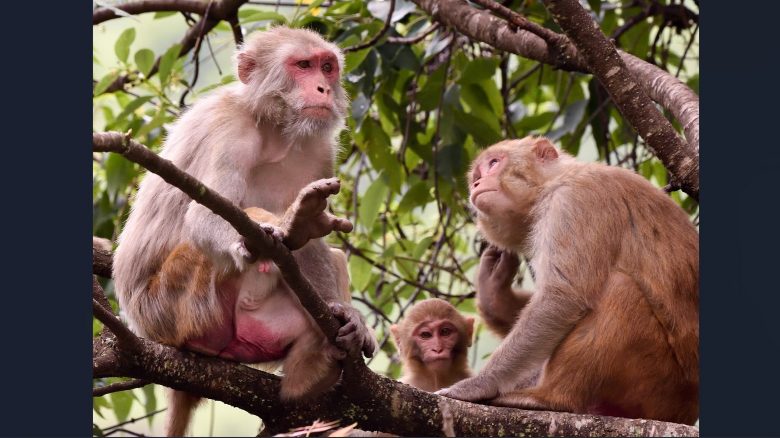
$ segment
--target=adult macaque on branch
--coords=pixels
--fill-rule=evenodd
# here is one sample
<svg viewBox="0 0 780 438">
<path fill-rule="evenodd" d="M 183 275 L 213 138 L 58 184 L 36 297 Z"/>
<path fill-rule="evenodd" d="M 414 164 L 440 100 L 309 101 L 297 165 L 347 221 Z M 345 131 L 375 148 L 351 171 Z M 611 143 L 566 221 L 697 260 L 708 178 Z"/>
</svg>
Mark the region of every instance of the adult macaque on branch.
<svg viewBox="0 0 780 438">
<path fill-rule="evenodd" d="M 346 264 L 343 254 L 337 258 L 320 238 L 334 230 L 351 231 L 351 223 L 326 213 L 327 197 L 339 191 L 339 181 L 332 178 L 337 134 L 342 127 L 348 100 L 339 79 L 344 59 L 339 49 L 311 31 L 278 27 L 251 35 L 236 55 L 238 83 L 221 88 L 199 101 L 173 125 L 160 155 L 242 208 L 255 207 L 281 219 L 278 227 L 270 223 L 264 227 L 292 249 L 304 275 L 314 284 L 343 324 L 334 343 L 341 349 L 373 355 L 375 341 L 359 313 L 348 304 Z M 274 274 L 263 276 L 244 274 L 259 267 L 238 232 L 227 222 L 154 174 L 148 174 L 140 185 L 131 213 L 120 237 L 114 263 L 114 277 L 119 301 L 132 329 L 140 335 L 170 345 L 247 362 L 259 362 L 287 357 L 284 371 L 297 379 L 283 379 L 281 397 L 294 398 L 324 390 L 339 377 L 331 366 L 340 355 L 319 343 L 324 336 L 301 311 L 285 283 Z M 183 435 L 195 398 L 180 392 L 172 397 L 168 435 Z M 253 302 L 256 294 L 246 294 L 250 287 L 260 288 L 272 301 Z M 250 278 L 263 283 L 252 286 L 241 282 Z M 238 297 L 250 297 L 251 309 Z M 304 337 L 301 330 L 318 331 Z"/>
<path fill-rule="evenodd" d="M 401 357 L 404 371 L 402 382 L 426 391 L 433 392 L 471 376 L 471 371 L 467 363 L 467 354 L 472 342 L 474 318 L 462 316 L 451 304 L 443 300 L 433 298 L 418 302 L 406 313 L 402 321 L 390 327 L 393 338 Z"/>
<path fill-rule="evenodd" d="M 485 150 L 474 161 L 469 178 L 471 203 L 476 208 L 478 228 L 489 242 L 503 250 L 522 253 L 529 259 L 537 288 L 509 333 L 479 374 L 438 392 L 453 398 L 471 401 L 483 400 L 496 405 L 659 420 L 693 424 L 698 416 L 698 287 L 698 235 L 685 213 L 668 196 L 641 177 L 625 169 L 593 163 L 581 163 L 557 149 L 546 139 L 527 137 L 521 140 L 504 141 Z M 505 280 L 485 283 L 499 290 L 478 290 L 478 294 L 511 294 L 511 279 L 518 266 L 496 257 L 495 251 L 483 255 L 481 270 Z"/>
</svg>

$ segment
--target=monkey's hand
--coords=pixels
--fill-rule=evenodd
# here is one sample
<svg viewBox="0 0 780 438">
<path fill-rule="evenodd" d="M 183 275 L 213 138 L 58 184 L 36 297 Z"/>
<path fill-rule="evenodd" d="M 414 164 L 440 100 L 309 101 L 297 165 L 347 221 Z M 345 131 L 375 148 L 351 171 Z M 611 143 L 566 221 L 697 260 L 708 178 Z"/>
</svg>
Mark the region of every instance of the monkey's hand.
<svg viewBox="0 0 780 438">
<path fill-rule="evenodd" d="M 497 379 L 489 375 L 479 374 L 473 377 L 462 380 L 451 386 L 435 392 L 435 394 L 441 395 L 447 397 L 465 401 L 474 402 L 493 399 L 499 395 L 499 387 Z"/>
<path fill-rule="evenodd" d="M 350 354 L 357 354 L 359 350 L 367 357 L 373 357 L 377 347 L 375 339 L 372 332 L 365 324 L 363 317 L 357 310 L 350 306 L 342 303 L 332 302 L 328 304 L 334 316 L 342 325 L 337 334 L 335 341 L 336 346 L 346 351 Z"/>
<path fill-rule="evenodd" d="M 514 252 L 501 250 L 491 244 L 483 253 L 481 257 L 477 279 L 477 289 L 479 293 L 493 294 L 510 291 L 512 282 L 518 270 L 520 263 L 519 257 Z"/>
<path fill-rule="evenodd" d="M 242 272 L 246 269 L 246 266 L 255 262 L 257 258 L 249 251 L 245 245 L 244 239 L 242 236 L 238 241 L 231 244 L 230 249 L 230 254 L 234 262 L 237 269 Z"/>
<path fill-rule="evenodd" d="M 325 236 L 334 231 L 350 232 L 354 227 L 349 220 L 336 217 L 326 211 L 328 197 L 339 192 L 340 188 L 340 181 L 336 178 L 329 178 L 316 181 L 303 188 L 299 194 L 296 200 L 286 212 L 282 221 L 283 242 L 291 250 L 298 249 L 306 244 L 309 240 Z"/>
</svg>

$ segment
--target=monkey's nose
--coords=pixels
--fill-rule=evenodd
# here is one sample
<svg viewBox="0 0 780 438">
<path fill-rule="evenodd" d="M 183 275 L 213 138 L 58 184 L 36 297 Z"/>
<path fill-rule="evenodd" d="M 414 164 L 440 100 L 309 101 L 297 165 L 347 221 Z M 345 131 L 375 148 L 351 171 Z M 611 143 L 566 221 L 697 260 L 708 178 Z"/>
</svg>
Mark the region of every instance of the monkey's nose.
<svg viewBox="0 0 780 438">
<path fill-rule="evenodd" d="M 320 85 L 318 86 L 317 87 L 317 91 L 323 94 L 329 94 L 330 90 L 330 88 L 326 86 L 322 86 Z"/>
</svg>

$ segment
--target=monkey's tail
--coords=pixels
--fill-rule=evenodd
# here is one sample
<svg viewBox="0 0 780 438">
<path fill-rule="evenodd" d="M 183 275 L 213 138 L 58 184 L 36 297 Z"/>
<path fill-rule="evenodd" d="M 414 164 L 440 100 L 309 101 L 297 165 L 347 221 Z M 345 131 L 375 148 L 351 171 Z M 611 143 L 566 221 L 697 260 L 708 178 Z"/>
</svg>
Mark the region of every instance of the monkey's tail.
<svg viewBox="0 0 780 438">
<path fill-rule="evenodd" d="M 165 434 L 169 437 L 178 437 L 185 436 L 190 420 L 192 413 L 197 405 L 200 401 L 201 397 L 186 392 L 170 389 L 169 388 L 168 421 Z"/>
</svg>

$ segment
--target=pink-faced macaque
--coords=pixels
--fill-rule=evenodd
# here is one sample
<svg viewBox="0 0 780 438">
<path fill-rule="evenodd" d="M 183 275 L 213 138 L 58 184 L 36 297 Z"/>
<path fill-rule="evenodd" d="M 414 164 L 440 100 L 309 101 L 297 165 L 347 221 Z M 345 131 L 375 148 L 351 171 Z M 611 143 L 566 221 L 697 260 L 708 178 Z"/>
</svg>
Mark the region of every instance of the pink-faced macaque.
<svg viewBox="0 0 780 438">
<path fill-rule="evenodd" d="M 418 302 L 406 312 L 402 321 L 390 327 L 393 338 L 400 355 L 403 366 L 402 382 L 428 392 L 435 391 L 471 376 L 471 371 L 467 363 L 467 354 L 472 342 L 474 318 L 462 316 L 450 303 L 440 299 L 432 298 Z"/>
<path fill-rule="evenodd" d="M 442 395 L 468 401 L 482 401 L 495 405 L 659 420 L 691 424 L 698 418 L 698 304 L 699 298 L 698 235 L 685 212 L 660 190 L 632 171 L 596 163 L 582 163 L 555 148 L 546 138 L 530 137 L 502 142 L 488 148 L 475 159 L 469 175 L 470 201 L 476 210 L 478 230 L 494 247 L 482 256 L 477 293 L 506 298 L 509 307 L 495 316 L 498 322 L 519 314 L 505 338 L 479 374 L 438 392 Z M 528 297 L 514 293 L 510 283 L 518 266 L 512 253 L 525 255 L 535 275 L 536 291 Z M 483 314 L 497 307 L 489 296 L 479 305 Z"/>
<path fill-rule="evenodd" d="M 337 133 L 342 129 L 348 101 L 340 80 L 344 59 L 339 49 L 312 31 L 279 27 L 249 36 L 236 55 L 238 83 L 220 88 L 198 101 L 171 127 L 160 155 L 242 208 L 293 251 L 303 273 L 314 285 L 342 324 L 333 349 L 305 311 L 270 261 L 256 259 L 230 224 L 154 174 L 148 174 L 141 183 L 130 214 L 121 235 L 114 262 L 114 276 L 119 303 L 132 329 L 138 334 L 165 344 L 248 363 L 284 360 L 281 398 L 294 399 L 315 395 L 329 388 L 341 376 L 338 361 L 347 352 L 373 354 L 376 343 L 358 312 L 349 305 L 349 288 L 345 254 L 329 248 L 321 238 L 333 231 L 351 231 L 352 223 L 327 213 L 327 198 L 339 191 L 339 181 L 333 177 Z M 168 435 L 184 435 L 196 397 L 174 390 L 169 407 Z"/>
</svg>

